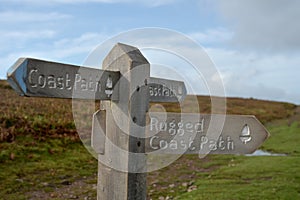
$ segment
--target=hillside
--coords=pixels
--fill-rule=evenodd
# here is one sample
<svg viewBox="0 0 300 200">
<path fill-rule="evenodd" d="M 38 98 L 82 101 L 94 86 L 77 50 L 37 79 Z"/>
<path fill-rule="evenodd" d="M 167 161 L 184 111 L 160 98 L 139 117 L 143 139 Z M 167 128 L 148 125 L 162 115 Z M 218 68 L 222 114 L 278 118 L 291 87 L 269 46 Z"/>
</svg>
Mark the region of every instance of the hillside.
<svg viewBox="0 0 300 200">
<path fill-rule="evenodd" d="M 95 199 L 95 190 L 97 167 L 97 162 L 84 148 L 77 134 L 72 115 L 72 100 L 19 97 L 5 81 L 0 81 L 0 194 L 0 199 L 65 199 L 69 198 L 88 199 Z M 295 184 L 289 189 L 284 190 L 284 195 L 292 188 L 299 186 L 300 182 L 300 174 L 296 167 L 299 160 L 299 127 L 298 106 L 289 103 L 265 101 L 250 99 L 227 98 L 227 114 L 247 114 L 254 115 L 265 124 L 268 124 L 268 128 L 271 132 L 271 138 L 262 148 L 274 152 L 291 154 L 295 160 L 287 156 L 287 163 L 281 161 L 280 169 L 267 168 L 268 162 L 278 162 L 277 158 L 265 159 L 252 157 L 247 159 L 243 156 L 208 156 L 202 160 L 195 156 L 184 156 L 167 168 L 149 174 L 148 179 L 149 191 L 149 199 L 171 199 L 177 197 L 181 199 L 193 199 L 193 194 L 198 197 L 197 189 L 208 190 L 212 193 L 216 192 L 213 185 L 217 188 L 222 184 L 230 185 L 237 190 L 241 190 L 238 181 L 232 178 L 242 179 L 243 184 L 250 184 L 249 192 L 245 187 L 246 192 L 252 193 L 255 188 L 255 184 L 260 184 L 268 181 L 273 184 L 272 170 L 283 170 L 282 179 L 286 179 L 284 184 Z M 201 113 L 209 113 L 211 108 L 210 98 L 206 96 L 198 96 L 198 100 Z M 257 170 L 257 163 L 266 164 L 261 167 L 262 172 L 253 172 L 252 176 L 243 176 L 243 170 L 247 171 L 246 166 L 250 166 L 251 170 Z M 180 107 L 175 104 L 162 104 L 167 111 L 178 112 Z M 187 97 L 183 105 L 189 107 L 191 97 Z M 273 186 L 276 190 L 281 185 L 277 179 Z M 289 134 L 283 145 L 280 141 L 286 137 L 282 133 Z M 210 199 L 222 199 L 222 196 L 215 195 Z M 268 173 L 265 175 L 256 177 L 255 173 Z M 295 166 L 287 170 L 288 162 Z M 232 166 L 242 166 L 235 172 Z M 202 184 L 204 183 L 211 184 L 211 188 Z M 272 194 L 267 193 L 272 200 Z M 202 196 L 196 200 L 208 197 Z M 255 190 L 260 192 L 260 187 Z"/>
<path fill-rule="evenodd" d="M 67 135 L 76 137 L 76 128 L 73 122 L 72 113 L 72 101 L 67 99 L 34 98 L 22 97 L 18 96 L 11 88 L 6 81 L 2 80 L 0 83 L 0 92 L 1 96 L 0 101 L 1 108 L 0 113 L 1 136 L 0 141 L 8 141 L 12 142 L 17 135 L 27 134 L 40 135 L 41 131 L 44 133 L 40 137 L 50 136 L 51 137 L 60 137 L 63 135 Z M 232 114 L 255 115 L 261 122 L 266 123 L 278 119 L 288 118 L 290 116 L 294 114 L 295 105 L 289 103 L 265 101 L 250 99 L 228 98 L 227 101 L 227 113 Z M 198 96 L 199 107 L 200 113 L 210 113 L 211 109 L 211 104 L 210 97 L 206 96 Z M 166 103 L 161 103 L 167 111 L 174 112 L 179 112 L 180 108 L 178 104 Z M 183 103 L 183 107 L 189 107 L 192 98 L 188 96 Z M 191 108 L 188 112 L 192 112 L 196 109 Z"/>
</svg>

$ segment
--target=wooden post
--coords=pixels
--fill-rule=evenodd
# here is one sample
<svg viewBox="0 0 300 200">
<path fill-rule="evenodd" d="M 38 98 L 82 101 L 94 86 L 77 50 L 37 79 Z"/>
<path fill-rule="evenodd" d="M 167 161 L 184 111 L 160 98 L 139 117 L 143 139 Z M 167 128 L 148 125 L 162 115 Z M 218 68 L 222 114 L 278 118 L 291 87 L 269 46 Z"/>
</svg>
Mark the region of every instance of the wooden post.
<svg viewBox="0 0 300 200">
<path fill-rule="evenodd" d="M 114 93 L 111 101 L 102 101 L 101 103 L 106 111 L 106 138 L 104 155 L 98 155 L 98 179 L 97 196 L 98 200 L 145 200 L 147 192 L 146 176 L 145 169 L 146 165 L 145 144 L 145 135 L 146 113 L 148 111 L 149 95 L 147 84 L 150 74 L 150 66 L 148 62 L 137 48 L 118 43 L 113 48 L 103 62 L 103 69 L 115 71 L 120 71 L 121 75 L 119 83 L 119 89 L 118 100 L 114 101 Z M 115 170 L 120 167 L 121 171 Z M 139 173 L 131 173 L 133 172 L 141 172 Z"/>
</svg>

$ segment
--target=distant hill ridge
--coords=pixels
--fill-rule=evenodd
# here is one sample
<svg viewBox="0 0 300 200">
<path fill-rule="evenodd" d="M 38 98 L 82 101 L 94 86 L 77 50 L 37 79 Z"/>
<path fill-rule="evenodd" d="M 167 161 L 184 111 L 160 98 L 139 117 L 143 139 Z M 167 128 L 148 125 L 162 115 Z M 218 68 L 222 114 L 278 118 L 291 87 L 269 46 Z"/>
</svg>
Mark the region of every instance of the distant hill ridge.
<svg viewBox="0 0 300 200">
<path fill-rule="evenodd" d="M 6 80 L 0 80 L 0 141 L 7 140 L 13 141 L 15 136 L 19 134 L 30 134 L 48 136 L 55 137 L 60 137 L 63 135 L 71 135 L 77 137 L 76 130 L 74 123 L 72 112 L 72 100 L 68 99 L 36 98 L 19 97 L 10 87 Z M 227 108 L 227 113 L 230 114 L 255 115 L 263 124 L 278 119 L 287 119 L 296 113 L 296 105 L 290 103 L 269 101 L 264 100 L 237 98 L 226 98 Z M 210 113 L 211 109 L 211 101 L 209 96 L 197 96 L 200 113 Z M 181 112 L 180 104 L 169 103 L 162 103 L 162 105 L 167 112 Z M 183 105 L 188 112 L 192 112 L 196 109 L 192 106 L 192 97 L 189 95 L 183 103 Z"/>
</svg>

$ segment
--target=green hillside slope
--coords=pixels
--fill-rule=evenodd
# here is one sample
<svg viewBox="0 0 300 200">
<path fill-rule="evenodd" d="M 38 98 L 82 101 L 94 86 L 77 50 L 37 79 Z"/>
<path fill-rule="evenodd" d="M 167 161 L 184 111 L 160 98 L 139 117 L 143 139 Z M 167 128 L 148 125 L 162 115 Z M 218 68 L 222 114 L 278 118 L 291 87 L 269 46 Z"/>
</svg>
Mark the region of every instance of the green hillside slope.
<svg viewBox="0 0 300 200">
<path fill-rule="evenodd" d="M 11 89 L 5 81 L 0 81 L 0 199 L 96 199 L 97 165 L 97 160 L 92 157 L 83 146 L 77 134 L 72 115 L 72 100 L 58 99 L 32 98 L 20 97 Z M 150 173 L 148 177 L 148 193 L 149 199 L 296 199 L 300 199 L 300 125 L 299 108 L 291 103 L 264 101 L 249 99 L 227 98 L 227 112 L 231 114 L 249 114 L 254 115 L 265 124 L 272 135 L 262 147 L 266 151 L 288 154 L 284 157 L 270 156 L 256 157 L 221 155 L 208 156 L 201 160 L 195 155 L 187 155 L 182 157 L 170 166 L 155 172 Z M 199 96 L 198 99 L 201 113 L 209 113 L 211 108 L 209 97 Z M 178 104 L 162 104 L 166 110 L 174 112 L 179 111 Z M 188 107 L 192 98 L 188 97 L 183 105 Z"/>
</svg>

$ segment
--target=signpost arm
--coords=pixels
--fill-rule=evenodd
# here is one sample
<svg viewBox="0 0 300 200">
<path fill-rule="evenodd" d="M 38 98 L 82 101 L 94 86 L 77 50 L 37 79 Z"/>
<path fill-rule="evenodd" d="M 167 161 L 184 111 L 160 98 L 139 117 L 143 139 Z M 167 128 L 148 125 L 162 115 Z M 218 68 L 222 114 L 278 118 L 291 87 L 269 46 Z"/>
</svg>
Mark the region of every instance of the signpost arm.
<svg viewBox="0 0 300 200">
<path fill-rule="evenodd" d="M 146 114 L 148 109 L 149 99 L 147 84 L 150 74 L 150 66 L 148 62 L 143 56 L 140 51 L 136 48 L 122 44 L 117 44 L 108 55 L 103 62 L 103 69 L 115 71 L 120 71 L 121 75 L 119 82 L 119 97 L 117 101 L 101 101 L 106 111 L 106 139 L 104 155 L 98 155 L 98 185 L 97 192 L 99 200 L 138 200 L 146 200 L 146 173 L 130 173 L 133 172 L 145 172 L 146 163 L 145 146 L 145 134 Z M 102 164 L 102 160 L 109 160 L 110 166 L 121 166 L 122 172 L 106 165 Z"/>
</svg>

